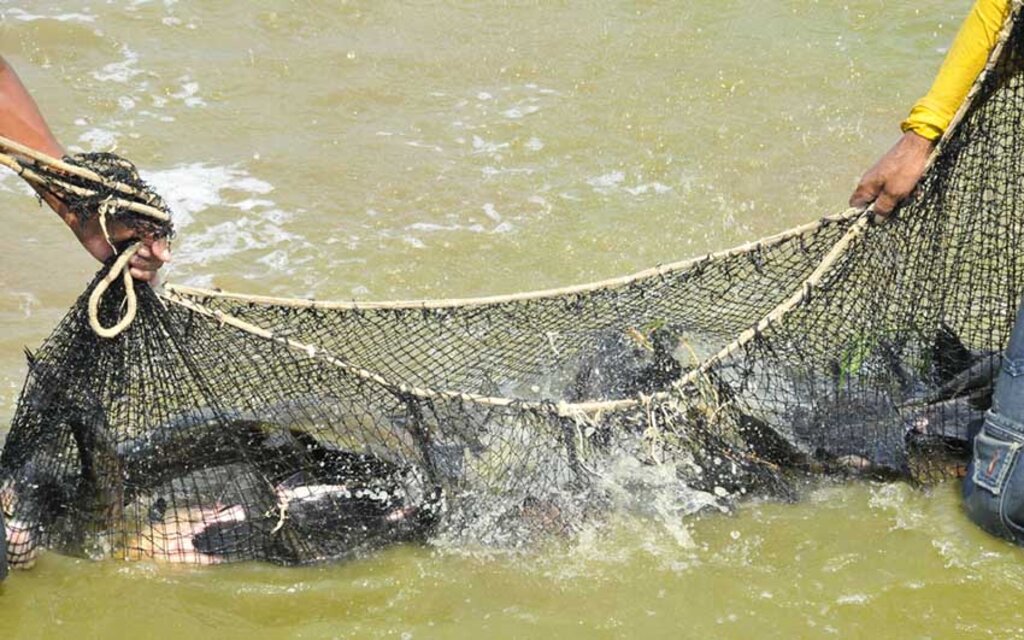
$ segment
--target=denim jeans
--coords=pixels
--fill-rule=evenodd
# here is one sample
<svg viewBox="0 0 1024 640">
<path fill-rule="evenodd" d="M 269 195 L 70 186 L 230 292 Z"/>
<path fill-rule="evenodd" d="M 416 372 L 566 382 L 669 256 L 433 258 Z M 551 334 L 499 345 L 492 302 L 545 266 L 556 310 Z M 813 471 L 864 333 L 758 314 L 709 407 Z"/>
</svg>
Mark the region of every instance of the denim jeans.
<svg viewBox="0 0 1024 640">
<path fill-rule="evenodd" d="M 966 512 L 973 521 L 992 534 L 1009 539 L 1019 544 L 1024 544 L 1024 464 L 1021 460 L 1021 450 L 1024 446 L 1024 304 L 1022 302 L 995 387 L 992 407 L 987 414 L 983 425 L 974 439 L 972 460 L 963 483 L 963 495 Z"/>
<path fill-rule="evenodd" d="M 6 545 L 6 527 L 4 521 L 4 516 L 2 508 L 0 508 L 0 583 L 6 578 L 8 567 Z"/>
</svg>

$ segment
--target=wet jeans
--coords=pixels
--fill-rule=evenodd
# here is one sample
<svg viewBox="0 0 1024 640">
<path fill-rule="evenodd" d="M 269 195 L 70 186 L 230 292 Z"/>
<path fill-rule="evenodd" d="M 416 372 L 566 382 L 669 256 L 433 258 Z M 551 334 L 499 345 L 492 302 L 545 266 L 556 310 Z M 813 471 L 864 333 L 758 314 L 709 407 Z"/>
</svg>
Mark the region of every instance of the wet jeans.
<svg viewBox="0 0 1024 640">
<path fill-rule="evenodd" d="M 974 455 L 963 484 L 963 495 L 966 512 L 973 521 L 989 532 L 1024 545 L 1024 464 L 1021 460 L 1024 443 L 1024 303 L 1022 303 L 995 387 L 992 407 L 973 443 Z"/>
</svg>

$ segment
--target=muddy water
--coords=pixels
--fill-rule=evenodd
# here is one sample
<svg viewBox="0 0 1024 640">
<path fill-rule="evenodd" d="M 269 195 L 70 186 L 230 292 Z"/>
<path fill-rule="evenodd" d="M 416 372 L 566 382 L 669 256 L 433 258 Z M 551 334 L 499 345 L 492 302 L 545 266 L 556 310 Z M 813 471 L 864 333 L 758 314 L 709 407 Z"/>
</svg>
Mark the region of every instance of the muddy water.
<svg viewBox="0 0 1024 640">
<path fill-rule="evenodd" d="M 135 160 L 176 209 L 179 233 L 169 280 L 271 294 L 364 299 L 468 296 L 556 286 L 606 277 L 728 246 L 840 209 L 857 175 L 898 136 L 897 121 L 927 84 L 965 11 L 968 0 L 697 2 L 502 2 L 130 1 L 0 1 L 0 49 L 29 85 L 61 140 L 70 150 L 116 150 Z M 785 637 L 818 636 L 1011 637 L 1023 634 L 1021 553 L 974 530 L 960 513 L 953 484 L 924 493 L 903 486 L 864 485 L 811 487 L 798 505 L 750 504 L 736 514 L 683 522 L 627 517 L 522 557 L 495 556 L 480 550 L 401 548 L 343 566 L 290 570 L 259 566 L 177 571 L 145 564 L 95 563 L 47 555 L 33 572 L 16 575 L 0 588 L 0 635 L 16 637 L 198 636 L 291 637 L 513 637 Z M 53 215 L 38 207 L 13 175 L 0 176 L 0 425 L 8 424 L 24 371 L 21 347 L 39 344 L 81 290 L 95 267 Z"/>
</svg>

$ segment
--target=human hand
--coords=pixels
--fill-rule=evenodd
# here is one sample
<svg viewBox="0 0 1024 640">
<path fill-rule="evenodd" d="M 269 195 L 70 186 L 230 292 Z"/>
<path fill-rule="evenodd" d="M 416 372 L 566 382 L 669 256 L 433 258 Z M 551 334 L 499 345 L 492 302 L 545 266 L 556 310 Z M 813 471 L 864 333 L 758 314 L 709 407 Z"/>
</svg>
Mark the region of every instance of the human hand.
<svg viewBox="0 0 1024 640">
<path fill-rule="evenodd" d="M 880 216 L 888 216 L 899 203 L 904 200 L 913 192 L 925 169 L 935 143 L 909 130 L 875 165 L 864 174 L 850 198 L 849 204 L 853 207 L 862 208 L 874 203 L 873 211 Z"/>
<path fill-rule="evenodd" d="M 142 241 L 143 245 L 129 262 L 130 274 L 140 281 L 155 283 L 158 271 L 163 265 L 171 260 L 168 238 L 138 237 L 132 229 L 118 222 L 108 223 L 109 241 L 100 224 L 98 216 L 91 216 L 88 220 L 80 221 L 73 214 L 61 215 L 65 220 L 85 249 L 99 261 L 104 262 L 113 255 L 114 251 L 110 243 L 118 243 L 135 238 Z"/>
</svg>

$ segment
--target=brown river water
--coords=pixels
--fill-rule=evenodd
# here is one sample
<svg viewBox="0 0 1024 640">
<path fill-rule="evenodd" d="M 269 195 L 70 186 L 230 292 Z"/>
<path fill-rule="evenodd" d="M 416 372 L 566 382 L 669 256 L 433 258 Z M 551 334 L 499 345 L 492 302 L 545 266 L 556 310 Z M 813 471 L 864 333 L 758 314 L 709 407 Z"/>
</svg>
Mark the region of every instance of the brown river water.
<svg viewBox="0 0 1024 640">
<path fill-rule="evenodd" d="M 897 123 L 916 97 L 925 90 L 970 0 L 779 0 L 418 2 L 281 0 L 0 0 L 0 51 L 18 70 L 69 150 L 116 150 L 134 160 L 174 208 L 179 232 L 167 280 L 265 294 L 366 300 L 472 296 L 552 287 L 613 276 L 743 242 L 842 209 L 857 176 L 898 137 Z M 194 637 L 600 637 L 746 638 L 751 637 L 1024 637 L 1024 553 L 975 529 L 961 513 L 954 482 L 925 491 L 900 484 L 849 483 L 810 487 L 796 504 L 747 503 L 734 514 L 687 518 L 622 514 L 572 538 L 519 554 L 440 546 L 396 548 L 347 564 L 300 569 L 253 565 L 196 569 L 45 555 L 33 571 L 15 574 L 0 587 L 0 638 Z M 96 267 L 55 217 L 39 207 L 13 174 L 0 175 L 0 435 L 7 428 L 26 368 L 21 348 L 40 344 L 86 284 Z"/>
</svg>

